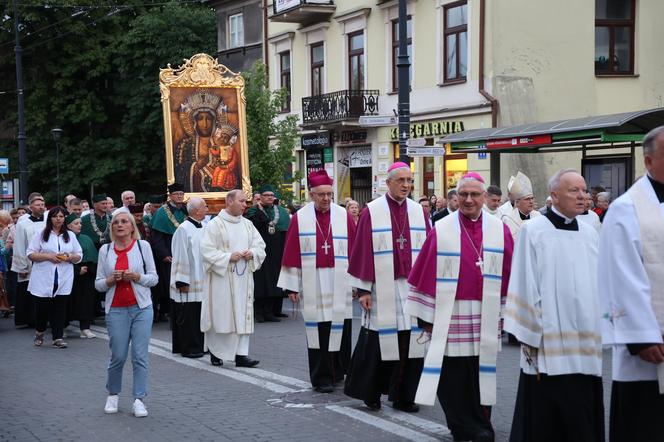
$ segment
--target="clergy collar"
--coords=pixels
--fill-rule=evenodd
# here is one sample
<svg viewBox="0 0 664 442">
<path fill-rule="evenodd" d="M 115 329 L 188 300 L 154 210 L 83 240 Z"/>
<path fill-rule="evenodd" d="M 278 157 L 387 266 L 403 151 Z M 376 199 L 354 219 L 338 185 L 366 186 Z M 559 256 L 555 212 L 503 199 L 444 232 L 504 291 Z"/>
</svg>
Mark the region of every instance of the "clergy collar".
<svg viewBox="0 0 664 442">
<path fill-rule="evenodd" d="M 648 172 L 647 176 L 649 180 L 660 203 L 664 203 L 664 183 L 657 181 L 651 177 L 649 173 Z"/>
<path fill-rule="evenodd" d="M 187 220 L 191 222 L 197 228 L 202 228 L 202 223 L 196 220 L 191 217 L 187 217 Z"/>
<path fill-rule="evenodd" d="M 41 216 L 37 217 L 36 218 L 33 214 L 29 215 L 29 219 L 34 222 L 39 222 L 44 221 L 44 218 L 43 213 Z"/>
<path fill-rule="evenodd" d="M 330 213 L 330 210 L 329 207 L 327 211 L 323 211 L 319 209 L 314 206 L 315 212 L 319 213 L 324 214 Z"/>
<path fill-rule="evenodd" d="M 552 205 L 551 209 L 546 212 L 545 215 L 554 226 L 557 229 L 563 230 L 578 231 L 579 229 L 577 220 L 574 218 L 570 219 L 565 216 L 558 210 Z"/>
<path fill-rule="evenodd" d="M 524 214 L 519 210 L 517 209 L 518 212 L 521 219 L 524 220 L 529 220 L 530 218 L 530 214 Z"/>
<path fill-rule="evenodd" d="M 395 198 L 391 196 L 389 192 L 387 192 L 386 194 L 386 198 L 387 197 L 396 203 L 400 206 L 404 204 L 406 202 L 407 198 L 401 201 L 396 200 Z"/>
<path fill-rule="evenodd" d="M 580 215 L 588 215 L 589 211 L 587 210 L 586 210 Z"/>
</svg>

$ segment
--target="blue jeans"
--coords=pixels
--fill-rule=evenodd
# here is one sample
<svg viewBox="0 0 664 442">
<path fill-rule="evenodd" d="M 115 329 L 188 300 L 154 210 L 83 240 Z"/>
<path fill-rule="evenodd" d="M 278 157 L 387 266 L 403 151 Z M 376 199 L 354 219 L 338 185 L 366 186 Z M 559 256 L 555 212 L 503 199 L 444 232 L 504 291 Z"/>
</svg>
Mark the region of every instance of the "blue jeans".
<svg viewBox="0 0 664 442">
<path fill-rule="evenodd" d="M 142 309 L 135 305 L 130 307 L 112 307 L 106 317 L 111 355 L 108 367 L 108 375 L 106 387 L 110 395 L 115 395 L 121 392 L 123 367 L 127 358 L 130 341 L 132 352 L 133 380 L 133 398 L 142 399 L 147 395 L 147 384 L 149 361 L 149 355 L 148 351 L 153 319 L 152 305 Z"/>
</svg>

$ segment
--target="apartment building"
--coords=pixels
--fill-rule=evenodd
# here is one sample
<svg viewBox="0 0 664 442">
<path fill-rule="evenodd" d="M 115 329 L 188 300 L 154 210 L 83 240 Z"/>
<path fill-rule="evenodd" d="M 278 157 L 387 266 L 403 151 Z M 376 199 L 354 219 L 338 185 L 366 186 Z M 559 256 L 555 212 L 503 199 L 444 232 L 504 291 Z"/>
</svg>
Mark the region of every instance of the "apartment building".
<svg viewBox="0 0 664 442">
<path fill-rule="evenodd" d="M 444 136 L 472 130 L 569 119 L 664 107 L 664 58 L 656 46 L 664 34 L 656 19 L 664 15 L 664 3 L 639 0 L 556 1 L 534 0 L 489 1 L 481 0 L 412 0 L 408 2 L 408 51 L 411 58 L 411 137 L 433 148 Z M 272 0 L 268 5 L 267 53 L 271 88 L 287 88 L 290 98 L 283 111 L 301 117 L 302 145 L 296 152 L 296 168 L 306 171 L 323 168 L 335 177 L 337 202 L 349 196 L 364 203 L 376 193 L 384 193 L 387 167 L 398 157 L 398 135 L 396 125 L 386 117 L 384 126 L 360 126 L 360 117 L 372 115 L 389 117 L 396 114 L 398 102 L 396 64 L 398 37 L 396 0 Z M 580 146 L 573 151 L 501 153 L 499 158 L 477 149 L 470 153 L 446 147 L 445 156 L 412 156 L 416 196 L 445 193 L 468 170 L 476 171 L 505 188 L 508 177 L 519 169 L 532 177 L 538 200 L 544 201 L 547 178 L 560 167 L 573 167 L 585 172 L 591 185 L 602 184 L 620 194 L 642 170 L 638 133 L 626 138 L 633 143 L 614 143 L 609 136 L 599 150 Z M 649 117 L 649 124 L 664 116 L 657 112 Z M 298 189 L 304 197 L 305 183 Z"/>
</svg>

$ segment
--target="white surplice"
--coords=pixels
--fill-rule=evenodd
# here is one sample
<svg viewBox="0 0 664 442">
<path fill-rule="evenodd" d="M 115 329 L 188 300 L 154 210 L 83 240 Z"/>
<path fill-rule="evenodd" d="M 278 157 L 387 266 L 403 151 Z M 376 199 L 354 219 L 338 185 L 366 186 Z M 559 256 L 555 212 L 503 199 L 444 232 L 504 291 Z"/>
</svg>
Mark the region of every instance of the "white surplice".
<svg viewBox="0 0 664 442">
<path fill-rule="evenodd" d="M 513 240 L 516 241 L 519 233 L 519 231 L 524 223 L 532 220 L 542 215 L 539 212 L 534 210 L 530 212 L 530 219 L 525 220 L 521 219 L 520 212 L 518 208 L 514 207 L 512 211 L 504 214 L 500 217 L 503 222 L 508 226 L 512 235 Z"/>
<path fill-rule="evenodd" d="M 189 220 L 185 220 L 176 230 L 172 239 L 172 260 L 170 279 L 170 298 L 177 302 L 201 302 L 203 291 L 203 282 L 205 274 L 203 269 L 202 258 L 200 251 L 200 244 L 203 233 L 203 228 L 199 228 Z M 181 293 L 176 286 L 176 282 L 187 283 L 189 288 L 187 293 Z"/>
<path fill-rule="evenodd" d="M 593 227 L 598 232 L 600 232 L 602 225 L 598 215 L 594 211 L 590 210 L 585 214 L 579 215 L 575 218 L 579 221 L 585 222 Z"/>
<path fill-rule="evenodd" d="M 47 214 L 45 214 L 43 220 L 36 222 L 31 219 L 29 215 L 23 215 L 17 223 L 13 247 L 13 253 L 12 266 L 11 270 L 18 274 L 18 282 L 23 282 L 29 280 L 32 267 L 32 262 L 27 255 L 27 250 L 30 243 L 36 232 L 41 232 L 45 226 L 45 221 Z M 22 273 L 28 276 L 21 276 Z"/>
<path fill-rule="evenodd" d="M 201 331 L 205 333 L 205 349 L 209 349 L 214 355 L 222 359 L 233 360 L 237 354 L 245 355 L 248 350 L 247 337 L 254 332 L 253 311 L 253 273 L 259 269 L 265 258 L 265 244 L 258 232 L 250 221 L 241 216 L 232 216 L 223 209 L 220 214 L 209 222 L 205 229 L 200 245 L 203 266 L 205 272 L 201 311 Z M 242 259 L 234 263 L 230 262 L 231 253 L 250 249 L 253 256 L 249 261 Z"/>
<path fill-rule="evenodd" d="M 539 372 L 551 375 L 560 375 L 577 373 L 600 376 L 602 372 L 602 358 L 599 302 L 597 283 L 598 233 L 586 223 L 578 223 L 579 231 L 557 229 L 545 215 L 524 224 L 520 229 L 513 256 L 506 308 L 504 329 L 514 335 L 519 342 L 538 349 L 536 362 Z M 535 366 L 531 365 L 522 353 L 521 366 L 525 374 L 536 374 Z"/>
<path fill-rule="evenodd" d="M 662 343 L 662 333 L 652 305 L 651 286 L 643 261 L 643 247 L 639 225 L 632 196 L 628 191 L 613 202 L 605 217 L 600 236 L 599 282 L 604 344 L 613 345 L 613 380 L 625 382 L 657 380 L 657 365 L 645 361 L 629 353 L 626 344 L 647 343 Z M 633 185 L 639 186 L 653 202 L 659 204 L 660 214 L 653 213 L 653 216 L 664 216 L 664 203 L 659 203 L 649 179 L 644 176 Z"/>
</svg>

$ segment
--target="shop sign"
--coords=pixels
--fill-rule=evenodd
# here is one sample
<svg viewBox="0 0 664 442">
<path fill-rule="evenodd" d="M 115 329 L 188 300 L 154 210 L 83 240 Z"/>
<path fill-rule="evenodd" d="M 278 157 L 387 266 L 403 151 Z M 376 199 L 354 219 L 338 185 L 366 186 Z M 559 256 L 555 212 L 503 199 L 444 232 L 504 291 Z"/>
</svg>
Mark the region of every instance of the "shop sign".
<svg viewBox="0 0 664 442">
<path fill-rule="evenodd" d="M 450 134 L 464 131 L 464 125 L 462 121 L 439 121 L 435 122 L 430 122 L 411 124 L 410 127 L 410 138 L 428 138 Z M 396 127 L 391 129 L 390 136 L 392 140 L 399 140 L 399 135 L 398 128 Z"/>
<path fill-rule="evenodd" d="M 7 158 L 0 158 L 0 174 L 5 174 L 9 173 L 9 159 Z"/>
<path fill-rule="evenodd" d="M 347 131 L 342 131 L 338 133 L 338 137 L 337 141 L 344 144 L 365 143 L 367 139 L 367 130 L 349 130 Z"/>
<path fill-rule="evenodd" d="M 330 133 L 326 131 L 327 132 L 319 132 L 321 133 L 302 135 L 301 138 L 301 145 L 303 149 L 316 148 L 322 148 L 331 146 L 330 139 Z"/>
<path fill-rule="evenodd" d="M 276 13 L 281 13 L 279 12 L 285 11 L 298 6 L 300 5 L 300 0 L 275 0 L 275 9 Z"/>
<path fill-rule="evenodd" d="M 323 160 L 323 154 L 321 149 L 312 149 L 307 151 L 306 155 L 307 177 L 311 172 L 323 169 L 324 165 Z"/>
<path fill-rule="evenodd" d="M 419 156 L 428 157 L 445 156 L 445 147 L 439 147 L 428 146 L 424 147 L 407 147 L 407 156 Z"/>
<path fill-rule="evenodd" d="M 552 140 L 551 135 L 534 135 L 536 136 L 524 137 L 518 137 L 506 139 L 490 140 L 486 142 L 486 149 L 494 149 L 535 146 L 551 144 Z"/>
<path fill-rule="evenodd" d="M 370 146 L 354 149 L 349 152 L 348 159 L 349 165 L 348 167 L 352 168 L 356 168 L 371 167 L 372 163 L 372 151 Z"/>
<path fill-rule="evenodd" d="M 324 163 L 333 163 L 333 153 L 332 148 L 324 148 L 323 151 L 323 159 Z"/>
</svg>

